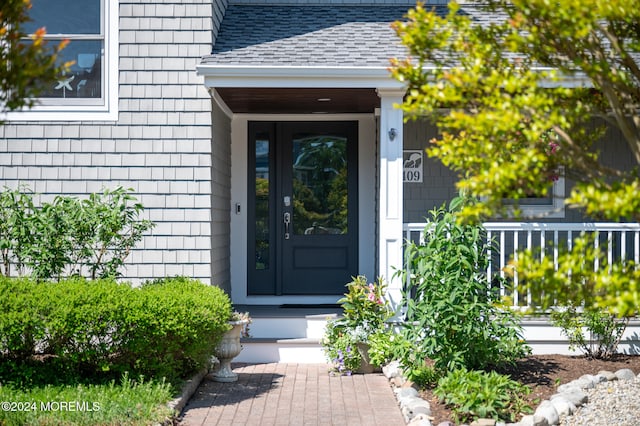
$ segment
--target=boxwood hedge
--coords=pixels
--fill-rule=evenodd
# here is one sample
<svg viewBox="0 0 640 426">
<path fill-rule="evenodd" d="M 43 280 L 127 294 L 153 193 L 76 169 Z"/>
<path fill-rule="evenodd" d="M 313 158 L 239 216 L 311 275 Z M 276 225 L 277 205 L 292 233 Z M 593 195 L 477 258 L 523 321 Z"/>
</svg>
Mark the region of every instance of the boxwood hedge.
<svg viewBox="0 0 640 426">
<path fill-rule="evenodd" d="M 43 283 L 24 278 L 0 278 L 0 382 L 53 382 L 66 381 L 56 375 L 67 371 L 67 380 L 74 375 L 78 380 L 89 377 L 113 378 L 126 372 L 134 376 L 178 378 L 206 365 L 216 343 L 227 329 L 227 321 L 232 313 L 230 299 L 220 288 L 185 278 L 170 278 L 147 283 L 139 287 L 108 280 L 69 279 L 54 283 Z M 52 377 L 36 377 L 35 371 L 43 371 L 42 366 L 54 367 Z"/>
</svg>

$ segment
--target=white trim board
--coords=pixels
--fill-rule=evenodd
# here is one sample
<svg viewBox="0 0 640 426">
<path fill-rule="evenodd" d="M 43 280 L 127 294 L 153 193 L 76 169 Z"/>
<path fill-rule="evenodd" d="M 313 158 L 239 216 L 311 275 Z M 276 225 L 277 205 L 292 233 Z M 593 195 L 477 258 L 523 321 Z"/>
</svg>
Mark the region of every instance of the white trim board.
<svg viewBox="0 0 640 426">
<path fill-rule="evenodd" d="M 205 86 L 209 88 L 232 87 L 255 88 L 259 87 L 276 88 L 378 88 L 403 89 L 405 85 L 391 77 L 388 69 L 383 67 L 332 67 L 328 66 L 316 67 L 290 66 L 236 66 L 215 65 L 203 63 L 196 67 L 198 75 L 205 77 Z"/>
<path fill-rule="evenodd" d="M 247 122 L 252 121 L 338 121 L 355 120 L 359 122 L 358 131 L 358 165 L 359 263 L 358 273 L 365 274 L 369 279 L 374 280 L 376 235 L 375 228 L 375 207 L 376 134 L 374 114 L 298 114 L 290 115 L 268 114 L 234 114 L 232 122 L 231 170 L 231 234 L 230 239 L 231 299 L 236 304 L 319 304 L 335 303 L 343 295 L 315 296 L 247 296 L 247 218 L 246 214 L 247 198 Z M 235 213 L 235 204 L 241 205 L 240 214 Z"/>
</svg>

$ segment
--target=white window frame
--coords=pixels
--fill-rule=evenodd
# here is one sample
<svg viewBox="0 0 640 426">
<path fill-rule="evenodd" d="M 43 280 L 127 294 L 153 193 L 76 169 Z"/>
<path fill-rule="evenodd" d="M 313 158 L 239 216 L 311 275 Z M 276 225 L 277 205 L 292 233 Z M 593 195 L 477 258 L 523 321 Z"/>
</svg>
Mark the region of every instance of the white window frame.
<svg viewBox="0 0 640 426">
<path fill-rule="evenodd" d="M 565 218 L 565 183 L 564 172 L 560 172 L 557 180 L 553 182 L 550 203 L 540 204 L 520 204 L 518 207 L 522 215 L 528 217 Z"/>
<path fill-rule="evenodd" d="M 565 218 L 565 182 L 564 169 L 560 167 L 558 174 L 558 178 L 552 183 L 550 202 L 537 204 L 525 204 L 517 203 L 517 207 L 522 217 L 529 218 Z M 511 205 L 516 203 L 507 203 L 507 218 L 515 218 L 514 211 L 515 206 Z M 514 200 L 503 199 L 505 202 Z"/>
<path fill-rule="evenodd" d="M 55 104 L 55 98 L 47 98 L 45 102 L 37 103 L 31 109 L 9 112 L 0 118 L 7 121 L 116 121 L 118 117 L 118 74 L 119 70 L 118 63 L 119 59 L 118 54 L 118 36 L 119 2 L 112 0 L 102 0 L 101 5 L 102 9 L 101 14 L 103 20 L 104 30 L 103 94 L 102 101 L 98 104 L 84 104 L 80 102 L 73 105 L 63 103 Z"/>
</svg>

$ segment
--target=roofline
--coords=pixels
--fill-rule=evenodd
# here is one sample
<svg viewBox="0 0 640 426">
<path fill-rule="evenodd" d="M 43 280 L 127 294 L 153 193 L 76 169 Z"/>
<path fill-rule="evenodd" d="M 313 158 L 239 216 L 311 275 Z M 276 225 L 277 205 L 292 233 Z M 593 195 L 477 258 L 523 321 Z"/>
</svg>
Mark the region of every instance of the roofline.
<svg viewBox="0 0 640 426">
<path fill-rule="evenodd" d="M 209 88 L 222 87 L 261 87 L 284 88 L 378 88 L 403 89 L 405 85 L 391 77 L 389 70 L 385 67 L 298 66 L 266 66 L 244 65 L 222 65 L 201 63 L 196 68 L 197 74 L 205 77 L 205 86 Z"/>
<path fill-rule="evenodd" d="M 379 66 L 361 67 L 319 66 L 266 66 L 244 65 L 224 65 L 200 63 L 196 68 L 197 74 L 205 78 L 205 87 L 210 88 L 222 87 L 314 88 L 370 88 L 393 89 L 405 89 L 406 85 L 392 78 L 388 68 Z M 569 88 L 584 87 L 594 87 L 592 82 L 582 71 L 572 75 L 560 75 L 558 80 L 546 80 L 542 82 L 541 87 L 565 87 Z M 539 71 L 550 71 L 548 67 L 539 67 Z"/>
</svg>

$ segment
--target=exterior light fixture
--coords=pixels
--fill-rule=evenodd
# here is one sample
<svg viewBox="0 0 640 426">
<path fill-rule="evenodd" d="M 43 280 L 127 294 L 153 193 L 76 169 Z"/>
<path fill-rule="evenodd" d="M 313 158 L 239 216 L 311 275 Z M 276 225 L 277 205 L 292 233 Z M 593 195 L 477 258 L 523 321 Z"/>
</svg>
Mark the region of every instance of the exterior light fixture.
<svg viewBox="0 0 640 426">
<path fill-rule="evenodd" d="M 390 141 L 394 141 L 398 134 L 397 130 L 395 128 L 391 128 L 388 132 L 388 134 Z"/>
</svg>

